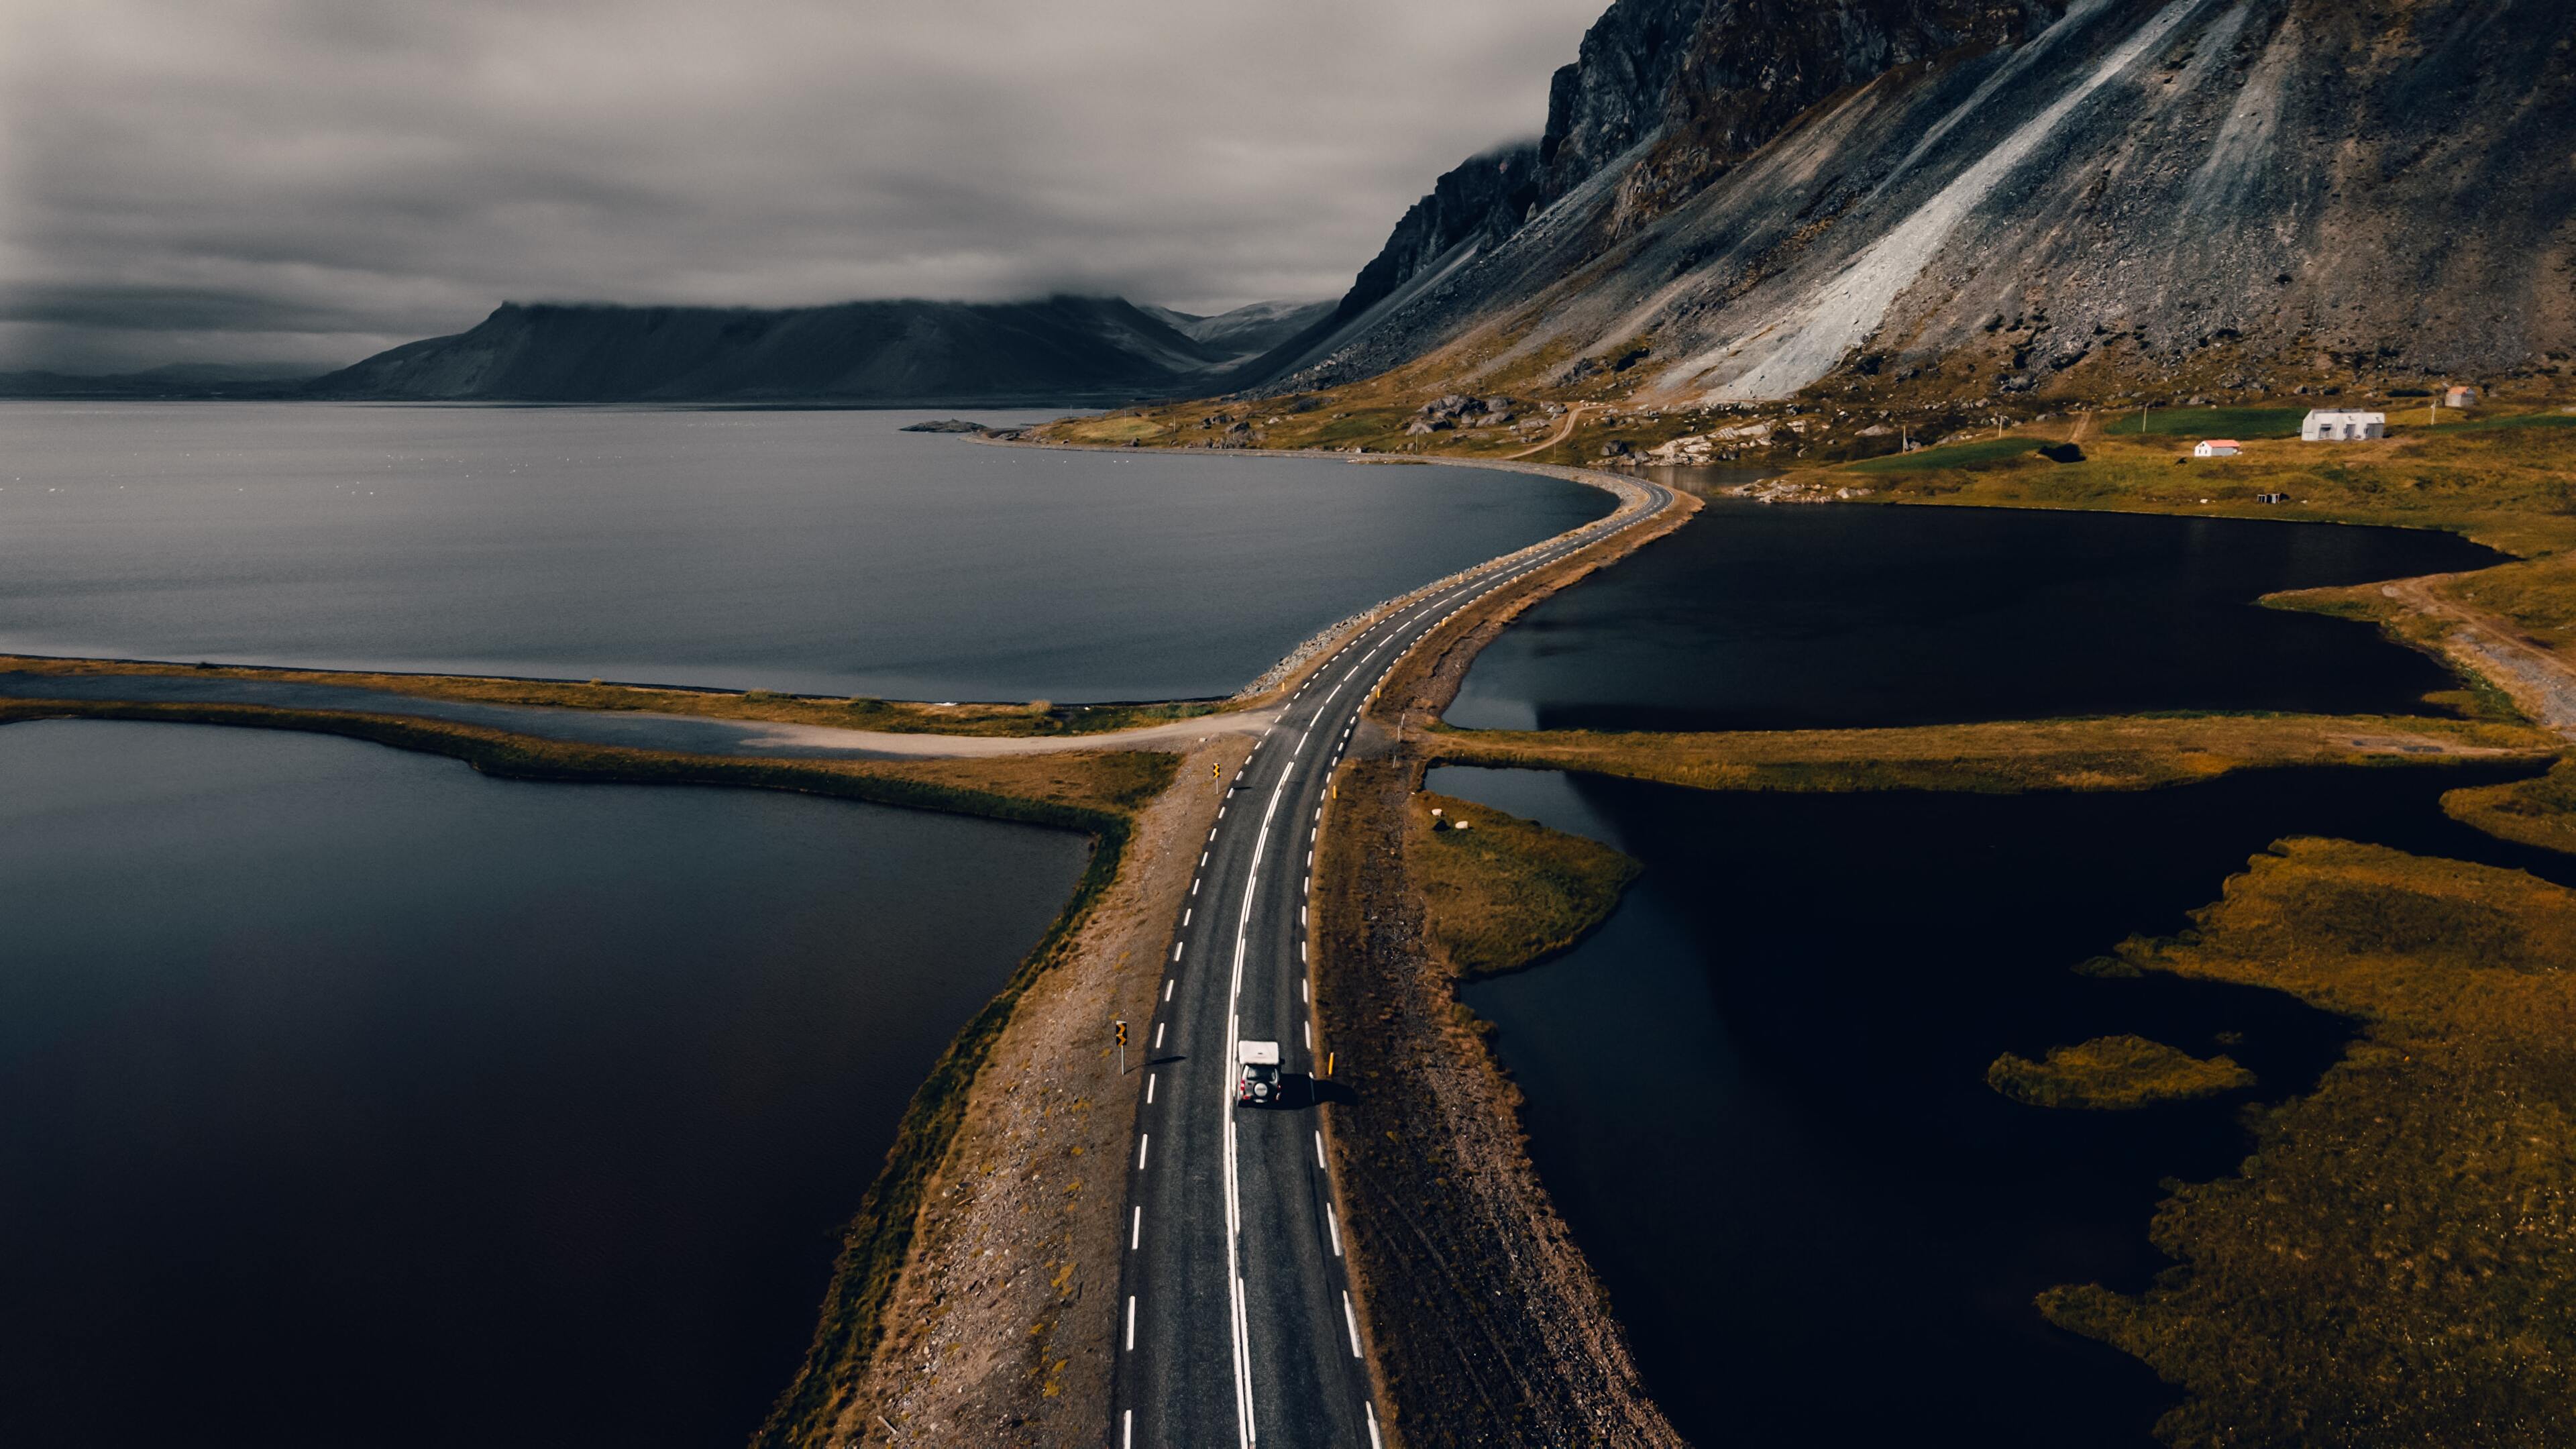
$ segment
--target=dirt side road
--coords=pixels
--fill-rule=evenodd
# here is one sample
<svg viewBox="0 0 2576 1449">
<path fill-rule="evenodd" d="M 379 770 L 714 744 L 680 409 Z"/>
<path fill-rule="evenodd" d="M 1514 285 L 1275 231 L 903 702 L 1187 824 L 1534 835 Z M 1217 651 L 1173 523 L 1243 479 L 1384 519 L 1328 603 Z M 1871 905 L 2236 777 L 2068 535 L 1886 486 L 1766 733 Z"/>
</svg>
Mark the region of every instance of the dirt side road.
<svg viewBox="0 0 2576 1449">
<path fill-rule="evenodd" d="M 1175 785 L 1142 813 L 1119 874 L 1060 964 L 1030 985 L 978 1076 L 963 1123 L 924 1191 L 915 1239 L 885 1309 L 883 1335 L 856 1381 L 834 1389 L 831 1413 L 769 1441 L 798 1446 L 1096 1446 L 1105 1432 L 1114 1332 L 1124 1153 L 1133 1133 L 1142 1050 L 1130 1048 L 1128 1079 L 1120 1080 L 1110 1025 L 1150 1021 L 1162 957 L 1222 788 L 1211 775 L 1230 776 L 1249 753 L 1250 741 L 1229 734 L 1190 750 Z"/>
<path fill-rule="evenodd" d="M 2449 627 L 2441 642 L 2449 654 L 2505 691 L 2536 721 L 2567 738 L 2576 741 L 2576 665 L 2520 636 L 2504 618 L 2444 596 L 2436 588 L 2457 575 L 2432 575 L 2383 584 L 2381 592 L 2416 613 Z"/>
</svg>

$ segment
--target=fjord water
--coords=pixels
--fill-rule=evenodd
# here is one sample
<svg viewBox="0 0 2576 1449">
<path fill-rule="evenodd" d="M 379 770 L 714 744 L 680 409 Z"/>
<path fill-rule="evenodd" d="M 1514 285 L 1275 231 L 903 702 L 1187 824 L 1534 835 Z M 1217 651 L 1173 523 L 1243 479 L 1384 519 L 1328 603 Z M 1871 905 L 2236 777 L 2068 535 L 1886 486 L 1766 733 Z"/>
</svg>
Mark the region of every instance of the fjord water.
<svg viewBox="0 0 2576 1449">
<path fill-rule="evenodd" d="M 0 1444 L 41 1449 L 167 1441 L 264 1446 L 741 1444 L 799 1362 L 846 1221 L 932 1061 L 1039 937 L 1085 866 L 1086 842 L 1065 832 L 760 792 L 506 782 L 446 761 L 328 737 L 157 724 L 49 722 L 0 727 Z"/>
<path fill-rule="evenodd" d="M 1491 470 L 1120 452 L 1008 449 L 899 429 L 932 414 L 899 412 L 0 402 L 0 652 L 534 675 L 942 700 L 1151 700 L 1232 694 L 1311 633 L 1376 601 L 1603 515 L 1608 495 L 1560 480 Z M 1030 422 L 1049 415 L 986 413 L 988 423 Z"/>
<path fill-rule="evenodd" d="M 2203 1180 L 2233 1172 L 2248 1143 L 2234 1116 L 2242 1102 L 2300 1093 L 2339 1054 L 2349 1026 L 2278 993 L 2164 978 L 2106 980 L 2069 969 L 2135 933 L 2175 932 L 2254 853 L 2288 834 L 2325 834 L 2576 879 L 2566 858 L 2493 840 L 2441 815 L 2441 792 L 2528 773 L 2528 768 L 2412 767 L 2248 773 L 2186 788 L 2133 793 L 2023 795 L 1718 793 L 1551 772 L 1439 768 L 1428 787 L 1614 844 L 1645 862 L 1645 873 L 1598 932 L 1550 963 L 1462 988 L 1519 1089 L 1534 1163 L 1608 1291 L 1653 1395 L 1693 1443 L 2147 1447 L 2171 1392 L 2135 1361 L 2047 1326 L 2031 1297 L 2060 1282 L 2140 1290 L 2162 1263 L 2146 1236 L 2163 1177 Z M 2204 1056 L 2225 1051 L 2259 1075 L 2252 1093 L 2123 1113 L 2056 1111 L 2015 1104 L 1984 1085 L 1993 1058 L 2132 1031 Z"/>
<path fill-rule="evenodd" d="M 2457 684 L 2435 661 L 2383 640 L 2373 624 L 2257 606 L 2263 593 L 2485 567 L 2502 556 L 2452 535 L 2401 529 L 2040 511 L 1867 506 L 1772 506 L 1717 499 L 1674 535 L 1536 606 L 1479 655 L 1446 719 L 1462 727 L 1686 730 L 1885 726 L 2177 709 L 2420 713 L 2420 695 Z"/>
</svg>

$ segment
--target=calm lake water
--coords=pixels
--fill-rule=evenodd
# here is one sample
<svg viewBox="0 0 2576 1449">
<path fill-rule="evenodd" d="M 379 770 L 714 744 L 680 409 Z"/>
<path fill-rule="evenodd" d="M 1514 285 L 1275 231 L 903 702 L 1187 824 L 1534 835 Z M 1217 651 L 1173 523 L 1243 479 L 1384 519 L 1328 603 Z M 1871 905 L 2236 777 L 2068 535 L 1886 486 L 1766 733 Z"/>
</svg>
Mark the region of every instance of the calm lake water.
<svg viewBox="0 0 2576 1449">
<path fill-rule="evenodd" d="M 1560 773 L 1440 768 L 1429 787 L 1619 845 L 1648 869 L 1602 930 L 1551 963 L 1463 988 L 1466 1003 L 1499 1026 L 1495 1050 L 1520 1087 L 1536 1166 L 1612 1296 L 1653 1395 L 1698 1444 L 2152 1446 L 2148 1427 L 2173 1397 L 2136 1361 L 2048 1327 L 2030 1299 L 2054 1283 L 2096 1281 L 2134 1292 L 2163 1264 L 2145 1236 L 2162 1178 L 2208 1179 L 2234 1171 L 2246 1143 L 2232 1116 L 2246 1095 L 2127 1113 L 2052 1111 L 2011 1103 L 1983 1083 L 1994 1057 L 2131 1031 L 2204 1055 L 2224 1051 L 2257 1072 L 2264 1100 L 2303 1091 L 2341 1051 L 2345 1025 L 2277 993 L 2167 979 L 2101 980 L 2068 969 L 2136 932 L 2171 933 L 2254 853 L 2286 834 L 2325 834 L 2576 878 L 2576 862 L 2492 840 L 2440 815 L 2440 792 L 2528 772 L 2485 768 L 2266 772 L 2168 791 L 2090 795 L 1725 794 Z"/>
<path fill-rule="evenodd" d="M 756 792 L 506 783 L 454 763 L 326 737 L 153 724 L 46 722 L 0 727 L 0 1444 L 16 1445 L 698 1446 L 742 1443 L 800 1360 L 844 1222 L 880 1164 L 898 1115 L 937 1054 L 1042 933 L 1084 867 L 1086 842 L 1064 832 Z"/>
<path fill-rule="evenodd" d="M 1002 449 L 898 429 L 932 413 L 0 402 L 0 651 L 538 675 L 931 699 L 1088 701 L 1222 696 L 1242 687 L 1311 633 L 1378 600 L 1606 514 L 1608 495 L 1563 481 L 1489 470 Z M 987 422 L 1031 422 L 1048 415 L 982 413 Z"/>
<path fill-rule="evenodd" d="M 1478 657 L 1447 720 L 1469 728 L 1748 729 L 1896 725 L 2174 709 L 2420 712 L 2420 695 L 2457 684 L 2435 661 L 2382 639 L 2374 625 L 2255 606 L 2262 593 L 2487 566 L 2501 556 L 2453 536 L 2409 530 L 2033 511 L 1863 506 L 1773 506 L 1714 500 L 1683 530 L 1533 608 Z"/>
</svg>

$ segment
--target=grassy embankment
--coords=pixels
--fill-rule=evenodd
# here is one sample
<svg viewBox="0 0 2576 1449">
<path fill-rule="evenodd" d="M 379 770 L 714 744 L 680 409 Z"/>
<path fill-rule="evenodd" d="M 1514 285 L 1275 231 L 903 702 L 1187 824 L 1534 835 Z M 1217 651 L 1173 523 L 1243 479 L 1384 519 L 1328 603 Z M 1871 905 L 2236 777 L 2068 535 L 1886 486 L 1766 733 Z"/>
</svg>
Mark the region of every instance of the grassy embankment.
<svg viewBox="0 0 2576 1449">
<path fill-rule="evenodd" d="M 278 681 L 358 688 L 426 698 L 497 705 L 656 713 L 890 732 L 1013 737 L 1083 735 L 1201 716 L 1226 707 L 1213 701 L 1053 706 L 1050 702 L 949 704 L 786 694 L 763 690 L 735 691 L 475 676 L 315 670 L 0 656 L 0 670 L 40 674 L 170 676 Z"/>
<path fill-rule="evenodd" d="M 1817 473 L 1872 486 L 1886 502 L 2073 508 L 2375 523 L 2449 530 L 2524 556 L 2555 555 L 2576 545 L 2576 417 L 2553 410 L 2426 424 L 2420 411 L 2392 413 L 2388 439 L 2319 445 L 2295 437 L 2302 409 L 2180 409 L 2149 415 L 2147 432 L 2135 432 L 2135 418 L 2102 414 L 2024 425 L 2001 439 L 1980 439 L 1906 454 L 1816 467 Z M 2236 458 L 2193 459 L 2190 445 L 2211 435 L 2238 437 L 2246 450 Z M 2062 464 L 2039 456 L 2038 447 L 2072 439 L 2085 456 Z M 2263 493 L 2288 494 L 2287 504 L 2259 504 Z"/>
<path fill-rule="evenodd" d="M 1144 751 L 1065 752 L 980 759 L 874 760 L 782 760 L 704 756 L 544 740 L 463 724 L 346 712 L 293 710 L 244 705 L 0 700 L 0 724 L 47 718 L 117 719 L 284 729 L 331 734 L 456 758 L 492 776 L 536 781 L 707 786 L 780 790 L 1083 831 L 1095 840 L 1090 860 L 1066 907 L 1004 985 L 952 1039 L 908 1104 L 885 1162 L 861 1201 L 845 1234 L 805 1368 L 772 1414 L 769 1427 L 800 1421 L 875 1345 L 882 1312 L 910 1246 L 924 1184 L 958 1131 L 971 1084 L 1025 989 L 1052 965 L 1113 879 L 1126 851 L 1133 813 L 1170 785 L 1177 757 Z"/>
<path fill-rule="evenodd" d="M 2132 1035 L 2118 1035 L 2050 1049 L 2039 1062 L 2006 1052 L 1989 1067 L 1986 1080 L 1998 1093 L 2034 1106 L 2091 1110 L 2132 1110 L 2156 1103 L 2196 1099 L 2232 1091 L 2253 1084 L 2253 1074 L 2227 1056 L 2200 1059 L 2173 1047 Z"/>
<path fill-rule="evenodd" d="M 1429 928 L 1453 965 L 1466 977 L 1510 971 L 1567 949 L 1610 915 L 1622 892 L 1643 867 L 1632 858 L 1605 845 L 1472 803 L 1428 793 L 1420 795 L 1409 824 L 1408 859 L 1422 890 Z"/>
<path fill-rule="evenodd" d="M 2268 715 L 2175 715 L 1862 729 L 1691 734 L 1469 731 L 1441 727 L 1425 736 L 1429 758 L 1444 762 L 1587 771 L 1707 789 L 1813 791 L 1912 789 L 2006 793 L 2036 790 L 2141 789 L 2206 780 L 2236 769 L 2298 765 L 2379 765 L 2447 759 L 2543 758 L 2563 745 L 2554 736 L 2518 723 L 2411 717 Z"/>
<path fill-rule="evenodd" d="M 2262 1110 L 2256 1150 L 2239 1176 L 2177 1188 L 2154 1219 L 2153 1239 L 2179 1262 L 2137 1298 L 2086 1285 L 2051 1290 L 2041 1307 L 2058 1324 L 2120 1346 L 2193 1394 L 2158 1427 L 2174 1445 L 2538 1445 L 2562 1443 L 2576 1410 L 2576 1202 L 2576 893 L 2521 874 L 2342 842 L 2294 840 L 2255 860 L 2181 938 L 2127 943 L 2118 954 L 2137 968 L 2282 990 L 2365 1023 L 2360 1040 L 2308 1097 Z"/>
<path fill-rule="evenodd" d="M 2443 809 L 2454 818 L 2490 834 L 2519 843 L 2576 854 L 2576 759 L 2563 760 L 2547 774 L 2527 781 L 2448 792 L 2442 799 Z"/>
</svg>

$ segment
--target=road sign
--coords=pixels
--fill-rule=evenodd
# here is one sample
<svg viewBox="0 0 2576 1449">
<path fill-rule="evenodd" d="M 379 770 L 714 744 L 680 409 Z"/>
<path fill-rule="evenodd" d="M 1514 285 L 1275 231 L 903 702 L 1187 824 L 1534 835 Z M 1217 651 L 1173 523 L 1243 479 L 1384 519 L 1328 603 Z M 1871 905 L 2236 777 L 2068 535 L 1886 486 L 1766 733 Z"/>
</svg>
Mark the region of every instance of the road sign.
<svg viewBox="0 0 2576 1449">
<path fill-rule="evenodd" d="M 1122 1078 L 1126 1072 L 1125 1055 L 1127 1043 L 1127 1024 L 1122 1019 L 1115 1022 L 1115 1036 L 1119 1059 L 1119 1071 Z"/>
</svg>

